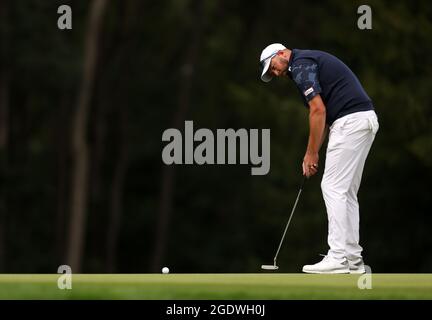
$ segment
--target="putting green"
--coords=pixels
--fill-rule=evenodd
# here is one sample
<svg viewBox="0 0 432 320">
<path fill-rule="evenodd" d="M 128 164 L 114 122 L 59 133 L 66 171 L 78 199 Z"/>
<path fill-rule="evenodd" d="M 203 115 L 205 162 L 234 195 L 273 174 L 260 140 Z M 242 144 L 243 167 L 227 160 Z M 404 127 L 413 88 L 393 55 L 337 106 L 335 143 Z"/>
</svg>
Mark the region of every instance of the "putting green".
<svg viewBox="0 0 432 320">
<path fill-rule="evenodd" d="M 279 274 L 262 273 L 258 274 L 104 274 L 73 274 L 72 279 L 72 290 L 58 290 L 57 282 L 61 274 L 0 274 L 0 299 L 184 299 L 188 300 L 203 299 L 351 299 L 432 299 L 432 274 L 369 274 L 365 276 L 355 275 L 319 275 L 297 274 Z M 359 280 L 365 285 L 372 285 L 371 289 L 359 289 L 358 284 Z"/>
</svg>

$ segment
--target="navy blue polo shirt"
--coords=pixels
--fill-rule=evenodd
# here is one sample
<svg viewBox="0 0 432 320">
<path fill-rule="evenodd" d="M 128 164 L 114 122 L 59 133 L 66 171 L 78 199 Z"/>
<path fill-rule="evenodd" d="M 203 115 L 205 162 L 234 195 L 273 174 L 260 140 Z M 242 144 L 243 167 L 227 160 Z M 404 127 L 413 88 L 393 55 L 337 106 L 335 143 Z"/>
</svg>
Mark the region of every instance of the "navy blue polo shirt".
<svg viewBox="0 0 432 320">
<path fill-rule="evenodd" d="M 326 107 L 326 122 L 329 126 L 337 119 L 346 115 L 357 112 L 372 110 L 374 109 L 372 102 L 355 75 L 343 62 L 334 56 L 325 52 L 317 50 L 307 50 L 293 49 L 289 60 L 288 75 L 295 83 L 302 97 L 304 104 L 309 107 L 308 102 L 319 93 Z"/>
</svg>

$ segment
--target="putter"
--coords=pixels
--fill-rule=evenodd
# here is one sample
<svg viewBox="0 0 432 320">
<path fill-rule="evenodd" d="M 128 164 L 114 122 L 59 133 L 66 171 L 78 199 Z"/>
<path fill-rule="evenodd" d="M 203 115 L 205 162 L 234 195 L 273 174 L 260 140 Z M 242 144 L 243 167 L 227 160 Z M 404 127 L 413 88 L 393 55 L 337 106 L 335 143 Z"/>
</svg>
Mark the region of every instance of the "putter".
<svg viewBox="0 0 432 320">
<path fill-rule="evenodd" d="M 264 270 L 269 270 L 273 271 L 278 270 L 277 262 L 277 258 L 283 242 L 288 228 L 297 205 L 298 201 L 303 189 L 304 184 L 307 178 L 304 176 L 299 190 L 292 210 L 289 219 L 287 223 L 282 237 L 277 250 L 273 261 L 273 265 L 263 265 L 260 267 Z"/>
</svg>

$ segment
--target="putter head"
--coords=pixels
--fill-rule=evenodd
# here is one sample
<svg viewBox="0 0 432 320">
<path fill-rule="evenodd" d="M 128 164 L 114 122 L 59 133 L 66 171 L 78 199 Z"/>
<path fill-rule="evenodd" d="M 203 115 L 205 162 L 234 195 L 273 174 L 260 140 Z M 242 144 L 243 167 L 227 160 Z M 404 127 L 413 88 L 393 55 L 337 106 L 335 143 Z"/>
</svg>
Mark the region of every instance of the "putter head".
<svg viewBox="0 0 432 320">
<path fill-rule="evenodd" d="M 273 271 L 278 270 L 278 266 L 274 265 L 263 265 L 262 264 L 261 269 L 265 270 L 269 270 Z"/>
</svg>

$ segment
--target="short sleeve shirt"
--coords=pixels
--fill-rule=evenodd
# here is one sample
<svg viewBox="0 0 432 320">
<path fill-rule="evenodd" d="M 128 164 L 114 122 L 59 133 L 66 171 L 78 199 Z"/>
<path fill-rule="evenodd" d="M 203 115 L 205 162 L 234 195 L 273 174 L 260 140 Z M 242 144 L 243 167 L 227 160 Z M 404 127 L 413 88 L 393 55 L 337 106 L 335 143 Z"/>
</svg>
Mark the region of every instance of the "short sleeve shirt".
<svg viewBox="0 0 432 320">
<path fill-rule="evenodd" d="M 340 60 L 331 54 L 317 50 L 308 50 L 292 49 L 288 70 L 288 75 L 294 82 L 299 92 L 306 107 L 309 107 L 309 101 L 313 99 L 319 93 L 326 107 L 326 121 L 329 126 L 337 119 L 351 113 L 372 110 L 374 109 L 372 101 L 366 93 L 355 74 Z"/>
<path fill-rule="evenodd" d="M 318 64 L 312 60 L 308 59 L 304 59 L 296 62 L 292 69 L 292 77 L 305 102 L 307 103 L 314 97 L 322 92 L 319 80 L 318 73 Z"/>
</svg>

